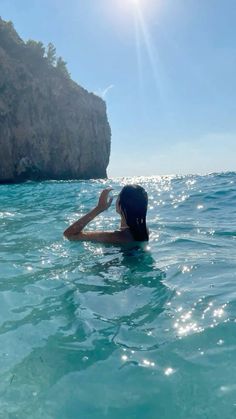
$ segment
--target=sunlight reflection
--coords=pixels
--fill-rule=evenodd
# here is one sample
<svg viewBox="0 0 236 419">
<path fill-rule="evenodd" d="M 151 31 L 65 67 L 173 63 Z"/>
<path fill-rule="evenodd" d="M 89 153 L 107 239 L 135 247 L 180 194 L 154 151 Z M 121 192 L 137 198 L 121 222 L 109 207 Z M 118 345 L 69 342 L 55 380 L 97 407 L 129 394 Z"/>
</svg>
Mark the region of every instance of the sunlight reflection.
<svg viewBox="0 0 236 419">
<path fill-rule="evenodd" d="M 193 266 L 187 267 L 189 266 L 183 266 L 182 268 L 182 272 L 183 274 L 188 273 L 193 269 Z"/>
<path fill-rule="evenodd" d="M 167 368 L 164 372 L 166 376 L 168 376 L 172 375 L 175 371 L 173 368 L 169 367 L 170 368 Z"/>
<path fill-rule="evenodd" d="M 225 322 L 230 319 L 226 319 L 225 312 L 226 303 L 216 309 L 212 301 L 207 303 L 207 306 L 203 307 L 202 306 L 205 297 L 202 298 L 199 298 L 197 302 L 193 304 L 194 307 L 187 311 L 183 311 L 182 305 L 175 308 L 177 316 L 173 325 L 176 330 L 179 337 L 186 336 L 192 333 L 198 333 L 204 331 L 207 327 L 214 328 L 219 325 L 220 319 Z M 220 345 L 224 343 L 224 340 L 219 340 L 216 345 Z M 199 313 L 199 304 L 201 309 Z"/>
<path fill-rule="evenodd" d="M 5 211 L 7 212 L 0 212 L 0 218 L 14 217 L 16 215 L 13 213 L 9 212 Z"/>
<path fill-rule="evenodd" d="M 148 367 L 154 367 L 155 365 L 155 363 L 146 359 L 142 360 L 141 366 Z"/>
<path fill-rule="evenodd" d="M 224 312 L 225 311 L 221 308 L 219 309 L 214 310 L 213 315 L 214 317 L 218 317 L 221 318 L 223 316 Z"/>
</svg>

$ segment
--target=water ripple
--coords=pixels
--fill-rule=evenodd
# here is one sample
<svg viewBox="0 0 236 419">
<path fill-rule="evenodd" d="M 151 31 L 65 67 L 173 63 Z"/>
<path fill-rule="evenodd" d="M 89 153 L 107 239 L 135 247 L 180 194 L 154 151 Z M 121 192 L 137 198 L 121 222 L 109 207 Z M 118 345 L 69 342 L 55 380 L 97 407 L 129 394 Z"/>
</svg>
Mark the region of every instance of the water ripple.
<svg viewBox="0 0 236 419">
<path fill-rule="evenodd" d="M 0 264 L 0 370 L 1 374 L 0 393 L 1 417 L 48 418 L 109 418 L 155 418 L 157 411 L 160 417 L 181 419 L 218 418 L 232 419 L 235 415 L 235 352 L 236 294 L 235 290 L 236 270 L 236 202 L 236 173 L 223 173 L 204 176 L 176 176 L 125 178 L 112 180 L 28 183 L 20 185 L 2 185 L 0 220 L 1 233 Z M 148 251 L 89 243 L 70 243 L 63 239 L 62 232 L 67 225 L 93 206 L 103 188 L 111 185 L 117 194 L 123 184 L 130 183 L 141 183 L 149 193 L 149 225 L 151 232 L 150 247 Z M 103 214 L 91 224 L 91 228 L 117 228 L 117 217 L 114 204 L 110 211 Z"/>
</svg>

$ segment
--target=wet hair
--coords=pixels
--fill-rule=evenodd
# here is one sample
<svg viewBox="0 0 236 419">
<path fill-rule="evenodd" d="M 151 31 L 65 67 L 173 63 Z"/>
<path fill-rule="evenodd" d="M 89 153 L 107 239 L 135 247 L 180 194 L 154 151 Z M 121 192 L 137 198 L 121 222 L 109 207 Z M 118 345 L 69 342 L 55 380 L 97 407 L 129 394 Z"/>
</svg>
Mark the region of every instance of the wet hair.
<svg viewBox="0 0 236 419">
<path fill-rule="evenodd" d="M 149 236 L 146 224 L 146 218 L 148 202 L 148 197 L 147 193 L 144 188 L 138 185 L 125 185 L 121 191 L 119 197 L 119 204 L 126 220 L 128 226 L 135 241 L 149 241 Z"/>
</svg>

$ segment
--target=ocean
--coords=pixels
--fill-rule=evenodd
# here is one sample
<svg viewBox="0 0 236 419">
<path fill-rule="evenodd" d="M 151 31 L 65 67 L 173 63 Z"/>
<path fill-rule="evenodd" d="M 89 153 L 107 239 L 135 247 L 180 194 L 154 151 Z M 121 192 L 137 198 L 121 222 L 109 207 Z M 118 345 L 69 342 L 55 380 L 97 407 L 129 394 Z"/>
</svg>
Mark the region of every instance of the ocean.
<svg viewBox="0 0 236 419">
<path fill-rule="evenodd" d="M 232 419 L 236 417 L 236 173 L 218 173 L 209 175 L 146 177 L 90 181 L 53 181 L 0 186 L 0 418 L 7 419 L 79 419 Z M 146 248 L 131 248 L 93 243 L 70 242 L 63 238 L 62 232 L 68 225 L 94 206 L 102 189 L 111 185 L 117 194 L 125 183 L 138 183 L 145 187 L 149 195 L 148 225 L 150 230 L 150 242 Z M 88 226 L 94 229 L 116 229 L 119 224 L 114 203 L 111 207 Z"/>
</svg>

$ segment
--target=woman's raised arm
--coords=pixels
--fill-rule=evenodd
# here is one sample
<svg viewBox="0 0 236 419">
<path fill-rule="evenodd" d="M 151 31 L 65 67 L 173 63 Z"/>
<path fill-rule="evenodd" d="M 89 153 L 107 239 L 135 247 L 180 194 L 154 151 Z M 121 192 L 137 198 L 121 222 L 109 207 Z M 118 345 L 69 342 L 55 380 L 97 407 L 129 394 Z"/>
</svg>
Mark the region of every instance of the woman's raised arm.
<svg viewBox="0 0 236 419">
<path fill-rule="evenodd" d="M 107 232 L 90 232 L 84 233 L 83 230 L 89 222 L 90 222 L 101 213 L 110 207 L 112 200 L 112 196 L 110 199 L 108 196 L 112 188 L 108 188 L 103 190 L 100 196 L 97 206 L 85 215 L 75 222 L 64 231 L 64 235 L 67 239 L 72 240 L 93 240 L 93 238 L 89 237 L 93 234 L 94 240 L 99 240 L 99 235 L 103 234 L 107 234 Z"/>
</svg>

